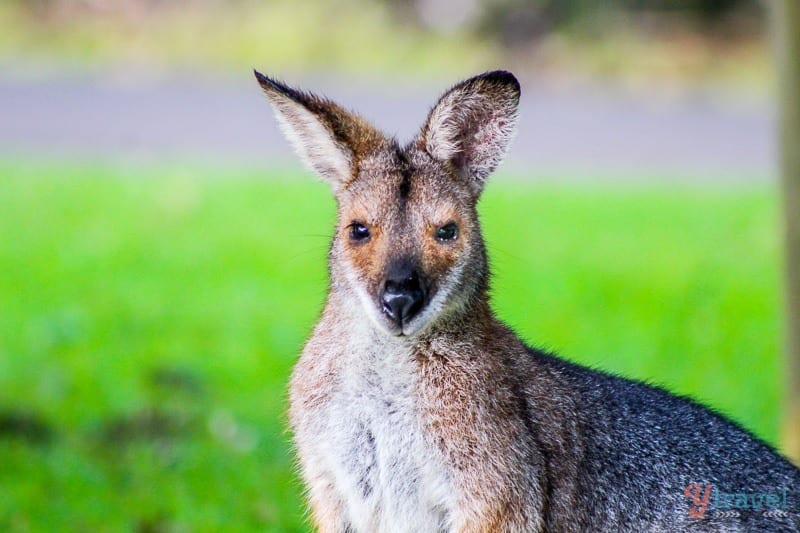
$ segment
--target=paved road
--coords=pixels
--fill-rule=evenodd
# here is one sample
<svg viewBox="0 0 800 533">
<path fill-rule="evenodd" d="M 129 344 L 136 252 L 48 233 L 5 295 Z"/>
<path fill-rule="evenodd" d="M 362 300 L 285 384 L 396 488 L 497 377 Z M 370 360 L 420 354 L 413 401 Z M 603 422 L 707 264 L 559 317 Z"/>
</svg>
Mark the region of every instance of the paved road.
<svg viewBox="0 0 800 533">
<path fill-rule="evenodd" d="M 249 71 L 239 79 L 222 81 L 187 75 L 147 82 L 83 75 L 55 75 L 25 79 L 0 73 L 0 152 L 11 154 L 140 158 L 191 158 L 266 164 L 293 160 L 289 148 L 278 132 L 267 105 Z M 637 176 L 660 180 L 691 176 L 713 180 L 770 180 L 775 172 L 774 112 L 766 103 L 735 106 L 710 94 L 668 99 L 646 99 L 603 88 L 558 88 L 534 81 L 523 82 L 522 117 L 520 130 L 509 157 L 507 167 L 530 176 L 567 173 L 600 179 Z M 407 140 L 414 134 L 442 87 L 405 84 L 380 88 L 380 83 L 306 77 L 299 80 L 302 85 L 318 90 L 360 112 L 388 132 Z"/>
</svg>

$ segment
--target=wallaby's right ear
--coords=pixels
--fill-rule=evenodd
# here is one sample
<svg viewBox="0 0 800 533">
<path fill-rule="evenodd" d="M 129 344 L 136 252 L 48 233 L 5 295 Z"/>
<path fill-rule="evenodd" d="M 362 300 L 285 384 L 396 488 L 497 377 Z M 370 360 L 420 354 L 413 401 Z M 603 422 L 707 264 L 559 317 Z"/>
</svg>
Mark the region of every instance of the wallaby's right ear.
<svg viewBox="0 0 800 533">
<path fill-rule="evenodd" d="M 335 192 L 343 188 L 354 178 L 359 158 L 378 147 L 383 140 L 383 136 L 358 116 L 348 112 L 333 102 L 315 95 L 294 89 L 255 71 L 253 72 L 268 98 L 284 134 L 291 143 L 305 164 L 332 185 Z"/>
</svg>

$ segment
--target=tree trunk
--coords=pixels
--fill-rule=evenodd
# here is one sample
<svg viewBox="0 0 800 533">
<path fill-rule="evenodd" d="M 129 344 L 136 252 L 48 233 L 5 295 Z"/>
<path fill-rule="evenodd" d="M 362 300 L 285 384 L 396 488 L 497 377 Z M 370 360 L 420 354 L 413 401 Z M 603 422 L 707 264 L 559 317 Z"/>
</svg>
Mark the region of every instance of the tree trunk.
<svg viewBox="0 0 800 533">
<path fill-rule="evenodd" d="M 800 462 L 800 0 L 776 0 L 773 6 L 772 20 L 777 58 L 777 69 L 779 85 L 780 159 L 784 217 L 785 245 L 786 365 L 786 390 L 782 443 L 785 453 L 796 462 Z"/>
</svg>

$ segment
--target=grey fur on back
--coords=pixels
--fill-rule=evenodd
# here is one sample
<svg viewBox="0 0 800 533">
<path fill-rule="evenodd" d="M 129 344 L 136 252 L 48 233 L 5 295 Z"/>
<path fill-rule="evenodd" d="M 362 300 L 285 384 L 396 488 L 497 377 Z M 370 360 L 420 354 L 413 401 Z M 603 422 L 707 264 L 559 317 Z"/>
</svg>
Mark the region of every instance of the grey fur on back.
<svg viewBox="0 0 800 533">
<path fill-rule="evenodd" d="M 515 131 L 520 88 L 512 74 L 496 70 L 455 84 L 440 98 L 415 139 L 403 146 L 332 102 L 255 73 L 284 130 L 305 163 L 331 185 L 337 200 L 337 221 L 330 253 L 330 291 L 322 314 L 295 367 L 290 388 L 290 423 L 315 525 L 323 531 L 800 531 L 800 472 L 773 449 L 731 421 L 690 400 L 649 385 L 584 368 L 524 345 L 490 310 L 488 292 L 489 271 L 476 206 L 488 176 L 499 165 Z"/>
</svg>

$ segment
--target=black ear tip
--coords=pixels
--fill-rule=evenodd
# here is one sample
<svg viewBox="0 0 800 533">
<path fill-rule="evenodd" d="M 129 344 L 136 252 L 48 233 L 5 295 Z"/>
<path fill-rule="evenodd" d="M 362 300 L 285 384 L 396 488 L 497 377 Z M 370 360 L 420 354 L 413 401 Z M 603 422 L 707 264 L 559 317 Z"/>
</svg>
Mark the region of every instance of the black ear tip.
<svg viewBox="0 0 800 533">
<path fill-rule="evenodd" d="M 258 71 L 258 70 L 254 69 L 253 72 L 257 80 L 262 86 L 266 84 L 267 85 L 273 85 L 273 83 L 271 79 Z"/>
<path fill-rule="evenodd" d="M 269 95 L 276 93 L 280 93 L 295 99 L 298 99 L 298 92 L 287 85 L 281 82 L 263 74 L 255 69 L 253 70 L 255 77 L 265 92 Z"/>
<path fill-rule="evenodd" d="M 511 87 L 516 92 L 520 92 L 520 84 L 516 77 L 511 72 L 503 70 L 496 70 L 494 71 L 487 72 L 479 76 L 481 78 L 493 84 L 503 85 Z"/>
</svg>

